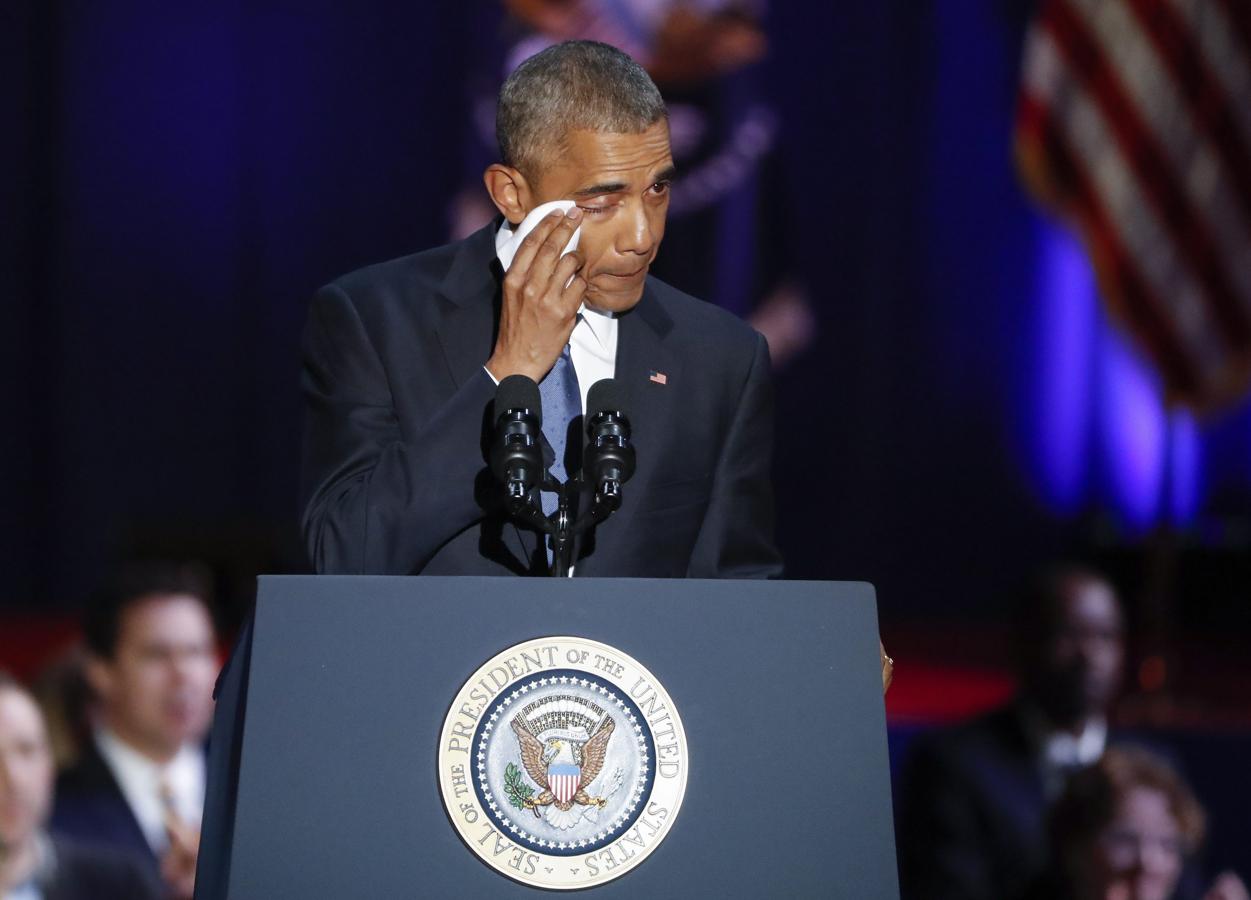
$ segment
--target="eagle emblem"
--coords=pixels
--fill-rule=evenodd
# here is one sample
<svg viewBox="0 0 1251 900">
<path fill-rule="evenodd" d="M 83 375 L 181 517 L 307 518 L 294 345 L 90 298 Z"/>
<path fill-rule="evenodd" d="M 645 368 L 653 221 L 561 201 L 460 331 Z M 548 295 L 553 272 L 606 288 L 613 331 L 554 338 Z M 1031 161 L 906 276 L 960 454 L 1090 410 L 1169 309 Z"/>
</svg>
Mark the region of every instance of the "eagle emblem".
<svg viewBox="0 0 1251 900">
<path fill-rule="evenodd" d="M 575 805 L 604 808 L 607 798 L 590 796 L 584 787 L 593 783 L 603 767 L 609 741 L 615 728 L 614 718 L 605 715 L 589 739 L 579 740 L 575 732 L 563 731 L 551 733 L 542 741 L 534 734 L 524 716 L 518 715 L 511 718 L 510 725 L 517 738 L 525 771 L 540 790 L 537 796 L 526 796 L 522 801 L 523 807 L 532 810 L 536 817 L 542 817 L 541 808 L 551 806 L 566 813 Z"/>
</svg>

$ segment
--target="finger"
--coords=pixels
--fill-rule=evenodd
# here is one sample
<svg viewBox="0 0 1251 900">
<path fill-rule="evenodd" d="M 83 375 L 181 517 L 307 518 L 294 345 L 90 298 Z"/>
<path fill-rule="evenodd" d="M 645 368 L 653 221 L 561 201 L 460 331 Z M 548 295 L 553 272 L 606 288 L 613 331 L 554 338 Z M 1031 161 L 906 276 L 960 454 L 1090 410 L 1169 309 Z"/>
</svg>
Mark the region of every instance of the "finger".
<svg viewBox="0 0 1251 900">
<path fill-rule="evenodd" d="M 557 208 L 543 218 L 531 231 L 522 242 L 515 255 L 509 271 L 523 275 L 528 272 L 533 260 L 539 249 L 547 239 L 553 230 L 563 222 L 566 216 Z"/>
<path fill-rule="evenodd" d="M 558 297 L 563 291 L 566 285 L 574 275 L 580 271 L 585 262 L 584 256 L 577 251 L 572 251 L 560 258 L 554 269 L 548 284 L 548 290 Z"/>
<path fill-rule="evenodd" d="M 568 310 L 576 326 L 576 312 L 583 302 L 588 285 L 587 281 L 581 274 L 575 274 L 561 292 L 561 302 L 563 309 Z"/>
<path fill-rule="evenodd" d="M 579 223 L 581 211 L 575 207 L 570 213 L 578 212 L 578 218 L 564 217 L 543 242 L 531 263 L 527 280 L 536 279 L 541 284 L 547 284 L 552 273 L 562 257 L 562 252 L 569 242 Z"/>
</svg>

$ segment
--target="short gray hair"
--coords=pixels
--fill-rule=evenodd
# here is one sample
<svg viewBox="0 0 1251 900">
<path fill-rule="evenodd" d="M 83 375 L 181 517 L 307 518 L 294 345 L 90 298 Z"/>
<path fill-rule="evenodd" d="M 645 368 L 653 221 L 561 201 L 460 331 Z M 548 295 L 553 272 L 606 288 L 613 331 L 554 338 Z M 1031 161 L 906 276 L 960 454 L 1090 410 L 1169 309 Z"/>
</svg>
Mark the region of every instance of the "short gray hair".
<svg viewBox="0 0 1251 900">
<path fill-rule="evenodd" d="M 556 44 L 527 59 L 505 80 L 499 95 L 495 128 L 502 161 L 532 178 L 536 165 L 543 161 L 544 149 L 561 143 L 571 130 L 640 134 L 668 114 L 657 86 L 639 64 L 621 50 L 597 41 L 577 40 Z"/>
</svg>

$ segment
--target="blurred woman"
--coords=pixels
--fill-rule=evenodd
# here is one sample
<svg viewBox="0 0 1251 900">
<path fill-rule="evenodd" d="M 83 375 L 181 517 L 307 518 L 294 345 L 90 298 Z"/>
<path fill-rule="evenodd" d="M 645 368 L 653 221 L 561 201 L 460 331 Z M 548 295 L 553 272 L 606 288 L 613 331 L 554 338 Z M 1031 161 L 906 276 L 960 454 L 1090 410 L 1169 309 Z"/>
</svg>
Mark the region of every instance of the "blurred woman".
<svg viewBox="0 0 1251 900">
<path fill-rule="evenodd" d="M 1053 808 L 1049 821 L 1053 863 L 1049 876 L 1028 896 L 1040 900 L 1169 900 L 1174 897 L 1185 861 L 1200 847 L 1205 831 L 1204 813 L 1190 789 L 1170 766 L 1154 755 L 1137 748 L 1110 747 L 1098 763 L 1074 775 Z M 1226 873 L 1203 896 L 1205 900 L 1248 900 L 1247 890 L 1237 875 Z"/>
</svg>

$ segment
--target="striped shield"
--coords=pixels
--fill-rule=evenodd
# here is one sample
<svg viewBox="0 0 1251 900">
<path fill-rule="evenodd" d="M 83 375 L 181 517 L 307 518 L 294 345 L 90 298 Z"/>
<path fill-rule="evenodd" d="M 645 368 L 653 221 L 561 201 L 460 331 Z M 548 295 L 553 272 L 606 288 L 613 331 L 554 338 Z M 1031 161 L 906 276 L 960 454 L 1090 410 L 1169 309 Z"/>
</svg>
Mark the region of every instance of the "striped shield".
<svg viewBox="0 0 1251 900">
<path fill-rule="evenodd" d="M 581 768 L 577 765 L 566 763 L 556 763 L 549 766 L 548 771 L 548 786 L 556 798 L 562 805 L 570 802 L 579 789 L 580 785 Z"/>
</svg>

